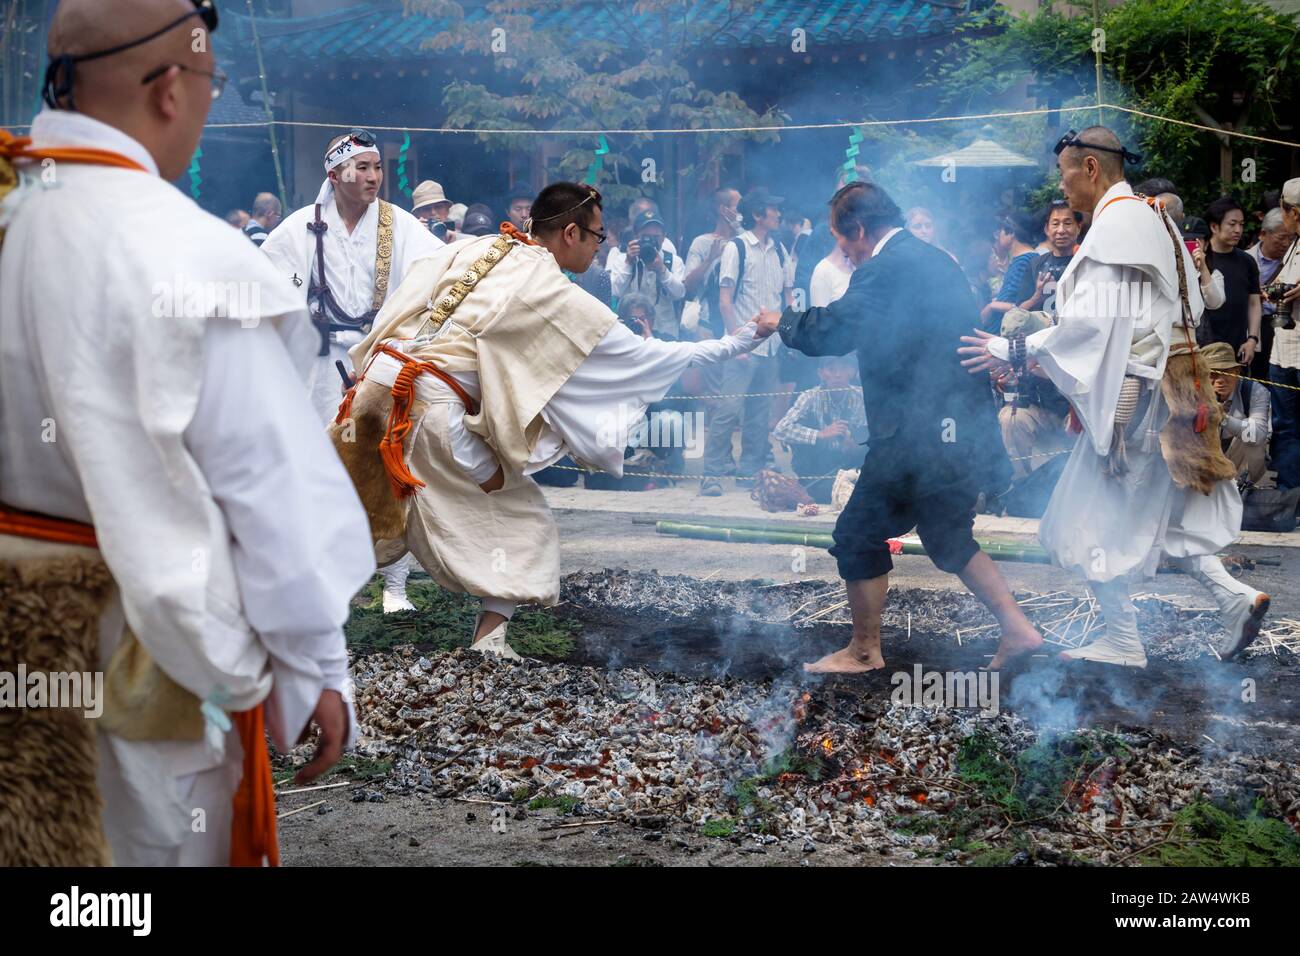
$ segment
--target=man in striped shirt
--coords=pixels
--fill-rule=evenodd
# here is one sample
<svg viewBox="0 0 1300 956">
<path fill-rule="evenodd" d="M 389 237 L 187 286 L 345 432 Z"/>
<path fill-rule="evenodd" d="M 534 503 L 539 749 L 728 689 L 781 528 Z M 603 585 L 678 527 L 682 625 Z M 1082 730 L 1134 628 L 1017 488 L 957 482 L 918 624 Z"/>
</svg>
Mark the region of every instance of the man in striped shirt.
<svg viewBox="0 0 1300 956">
<path fill-rule="evenodd" d="M 850 355 L 822 357 L 818 371 L 822 385 L 803 392 L 774 429 L 774 436 L 791 447 L 793 471 L 804 481 L 806 490 L 818 503 L 830 503 L 835 474 L 838 470 L 860 468 L 865 453 L 866 421 L 861 389 L 850 385 L 857 359 Z"/>
</svg>

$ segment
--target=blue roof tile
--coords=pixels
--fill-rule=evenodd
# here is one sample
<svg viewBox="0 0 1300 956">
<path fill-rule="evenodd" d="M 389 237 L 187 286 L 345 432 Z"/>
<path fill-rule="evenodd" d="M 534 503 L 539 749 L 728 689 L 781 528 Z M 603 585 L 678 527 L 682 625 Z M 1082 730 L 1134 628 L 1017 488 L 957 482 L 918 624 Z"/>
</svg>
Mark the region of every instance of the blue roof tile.
<svg viewBox="0 0 1300 956">
<path fill-rule="evenodd" d="M 690 9 L 693 22 L 722 28 L 713 42 L 718 48 L 756 48 L 788 46 L 793 29 L 805 28 L 810 49 L 817 45 L 851 45 L 905 38 L 941 36 L 952 32 L 968 15 L 968 9 L 986 6 L 988 0 L 810 0 L 801 4 L 780 0 L 764 0 L 755 11 L 731 25 L 726 24 L 728 4 L 719 0 L 704 0 Z M 295 64 L 324 57 L 375 63 L 433 57 L 438 54 L 421 46 L 445 28 L 445 22 L 421 15 L 404 16 L 401 0 L 379 0 L 326 14 L 293 18 L 258 18 L 258 27 L 267 64 Z M 602 3 L 559 6 L 532 14 L 538 26 L 570 31 L 577 37 L 619 42 L 624 36 L 623 27 Z M 250 18 L 235 11 L 223 11 L 221 20 L 234 26 L 235 42 L 242 49 L 251 50 Z M 482 5 L 465 3 L 467 21 L 485 23 L 490 15 Z M 654 21 L 646 17 L 647 28 L 653 32 Z M 628 18 L 639 19 L 629 11 Z"/>
</svg>

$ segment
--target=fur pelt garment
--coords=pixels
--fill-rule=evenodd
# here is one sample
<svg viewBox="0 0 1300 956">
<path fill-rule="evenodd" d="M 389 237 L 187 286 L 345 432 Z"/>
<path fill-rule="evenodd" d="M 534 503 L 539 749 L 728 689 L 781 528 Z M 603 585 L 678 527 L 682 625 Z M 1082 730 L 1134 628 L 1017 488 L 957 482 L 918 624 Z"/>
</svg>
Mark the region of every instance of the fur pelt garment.
<svg viewBox="0 0 1300 956">
<path fill-rule="evenodd" d="M 330 424 L 328 433 L 356 489 L 368 517 L 373 542 L 404 538 L 409 499 L 399 499 L 394 495 L 389 475 L 379 452 L 380 443 L 387 433 L 389 416 L 393 402 L 390 388 L 363 379 L 356 386 L 352 400 L 350 417 L 341 424 Z M 417 401 L 411 411 L 412 421 L 418 421 L 425 403 Z"/>
<path fill-rule="evenodd" d="M 96 781 L 97 749 L 95 724 L 78 708 L 31 707 L 0 709 L 0 866 L 102 866 L 110 864 L 110 852 L 101 824 L 102 802 Z M 0 558 L 0 670 L 16 677 L 20 662 L 28 672 L 97 672 L 99 621 L 112 592 L 113 581 L 102 559 L 90 550 L 82 554 L 33 559 Z"/>
<path fill-rule="evenodd" d="M 1175 485 L 1208 495 L 1218 481 L 1235 478 L 1235 468 L 1222 451 L 1220 439 L 1221 411 L 1211 392 L 1209 369 L 1200 351 L 1189 351 L 1175 346 L 1170 353 L 1161 385 L 1162 391 L 1170 416 L 1160 433 L 1161 451 Z M 1203 431 L 1197 432 L 1195 428 L 1198 410 L 1208 405 L 1208 420 Z"/>
</svg>

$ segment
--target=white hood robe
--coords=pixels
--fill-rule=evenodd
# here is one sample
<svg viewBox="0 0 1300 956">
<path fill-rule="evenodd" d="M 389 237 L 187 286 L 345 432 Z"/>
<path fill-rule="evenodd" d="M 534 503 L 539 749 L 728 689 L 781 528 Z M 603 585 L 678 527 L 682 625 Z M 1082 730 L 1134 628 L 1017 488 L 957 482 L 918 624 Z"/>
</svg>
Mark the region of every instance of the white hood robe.
<svg viewBox="0 0 1300 956">
<path fill-rule="evenodd" d="M 94 525 L 103 557 L 117 585 L 101 627 L 100 670 L 104 670 L 126 623 L 166 674 L 207 704 L 206 740 L 133 743 L 100 730 L 98 774 L 106 833 L 116 865 L 225 864 L 229 854 L 231 800 L 241 777 L 241 738 L 219 715 L 267 703 L 267 725 L 278 748 L 293 747 L 325 689 L 348 690 L 347 656 L 343 630 L 350 599 L 375 571 L 367 521 L 355 491 L 304 395 L 305 376 L 320 341 L 303 308 L 302 295 L 242 236 L 163 180 L 146 148 L 113 127 L 73 112 L 44 111 L 31 130 L 36 147 L 93 147 L 121 153 L 149 172 L 61 162 L 49 182 L 34 165 L 0 208 L 0 228 L 8 228 L 0 261 L 0 501 L 11 507 Z M 205 811 L 206 832 L 194 833 L 195 809 Z"/>
<path fill-rule="evenodd" d="M 1162 455 L 1158 435 L 1169 415 L 1159 387 L 1171 346 L 1185 340 L 1176 266 L 1169 253 L 1172 243 L 1162 223 L 1143 200 L 1110 200 L 1134 193 L 1123 180 L 1111 187 L 1097 204 L 1090 229 L 1058 284 L 1058 324 L 1026 337 L 1026 350 L 1070 401 L 1084 429 L 1059 480 L 1040 525 L 1040 540 L 1056 563 L 1096 583 L 1154 574 L 1162 553 L 1177 558 L 1214 554 L 1238 537 L 1243 505 L 1234 481 L 1222 481 L 1207 495 L 1175 486 Z M 1128 474 L 1118 479 L 1104 473 L 1120 391 L 1125 375 L 1141 377 L 1151 398 L 1136 434 L 1127 441 Z M 1204 305 L 1190 254 L 1180 240 L 1193 320 L 1199 320 Z M 1007 341 L 994 338 L 989 350 L 998 358 L 1007 358 Z M 1209 381 L 1202 382 L 1208 401 L 1214 401 Z"/>
<path fill-rule="evenodd" d="M 375 270 L 378 235 L 378 200 L 370 205 L 350 235 L 337 209 L 334 191 L 326 182 L 319 197 L 322 221 L 329 227 L 323 238 L 326 281 L 339 307 L 355 318 L 372 309 L 375 284 Z M 267 238 L 261 248 L 280 272 L 293 281 L 304 304 L 311 284 L 319 275 L 316 253 L 316 236 L 306 227 L 315 220 L 315 203 L 290 214 Z M 343 392 L 343 385 L 334 363 L 341 360 L 351 375 L 353 371 L 347 351 L 364 337 L 359 331 L 330 333 L 330 354 L 313 362 L 309 382 L 313 404 L 323 425 L 335 420 Z M 393 246 L 388 294 L 400 285 L 413 263 L 438 251 L 445 244 L 430 233 L 423 223 L 405 210 L 393 206 Z"/>
</svg>

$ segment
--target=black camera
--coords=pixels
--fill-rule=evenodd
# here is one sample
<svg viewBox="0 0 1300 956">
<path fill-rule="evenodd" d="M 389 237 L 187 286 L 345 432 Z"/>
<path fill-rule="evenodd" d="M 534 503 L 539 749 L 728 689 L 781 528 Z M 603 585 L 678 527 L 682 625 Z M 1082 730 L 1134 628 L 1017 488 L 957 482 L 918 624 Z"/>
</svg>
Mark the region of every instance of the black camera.
<svg viewBox="0 0 1300 956">
<path fill-rule="evenodd" d="M 659 256 L 662 240 L 656 236 L 645 236 L 638 239 L 639 245 L 639 252 L 638 257 L 640 261 L 646 264 L 652 263 Z"/>
<path fill-rule="evenodd" d="M 1274 282 L 1264 288 L 1264 294 L 1273 302 L 1277 304 L 1273 319 L 1274 327 L 1289 330 L 1296 329 L 1296 321 L 1293 315 L 1294 301 L 1285 303 L 1280 300 L 1296 287 L 1296 283 Z"/>
<path fill-rule="evenodd" d="M 448 225 L 445 221 L 434 219 L 430 219 L 426 225 L 430 233 L 443 242 L 447 242 L 447 235 L 449 230 Z"/>
</svg>

